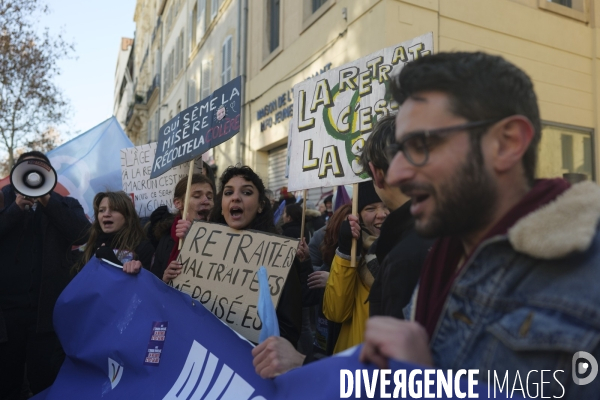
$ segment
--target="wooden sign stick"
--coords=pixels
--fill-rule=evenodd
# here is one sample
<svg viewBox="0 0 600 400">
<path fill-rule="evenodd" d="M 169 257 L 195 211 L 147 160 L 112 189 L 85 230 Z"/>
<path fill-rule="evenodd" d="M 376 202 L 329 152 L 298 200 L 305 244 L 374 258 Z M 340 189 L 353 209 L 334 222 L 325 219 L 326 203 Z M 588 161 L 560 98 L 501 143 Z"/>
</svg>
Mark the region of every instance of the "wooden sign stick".
<svg viewBox="0 0 600 400">
<path fill-rule="evenodd" d="M 194 172 L 195 161 L 193 158 L 190 162 L 188 177 L 185 195 L 184 208 L 183 212 L 182 219 L 186 219 L 187 217 L 188 210 L 189 206 L 189 201 L 191 194 L 190 192 L 193 172 Z M 183 243 L 183 239 L 179 238 L 178 250 L 181 250 Z"/>
<path fill-rule="evenodd" d="M 353 186 L 352 209 L 352 214 L 358 216 L 358 196 L 359 184 L 354 182 Z M 355 268 L 356 266 L 357 241 L 354 237 L 352 240 L 351 255 L 351 267 Z"/>
<path fill-rule="evenodd" d="M 305 226 L 306 204 L 307 194 L 307 190 L 305 189 L 303 190 L 302 199 L 303 197 L 302 212 L 301 231 L 300 239 L 301 241 L 304 236 Z"/>
</svg>

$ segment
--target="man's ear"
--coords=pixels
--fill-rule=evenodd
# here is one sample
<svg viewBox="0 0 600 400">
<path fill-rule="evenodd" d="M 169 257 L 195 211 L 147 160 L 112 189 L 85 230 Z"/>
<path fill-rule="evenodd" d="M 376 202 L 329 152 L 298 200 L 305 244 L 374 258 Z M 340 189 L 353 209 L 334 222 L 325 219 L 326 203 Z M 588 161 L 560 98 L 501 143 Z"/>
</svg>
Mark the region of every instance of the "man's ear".
<svg viewBox="0 0 600 400">
<path fill-rule="evenodd" d="M 520 163 L 533 138 L 535 130 L 529 119 L 523 116 L 518 115 L 509 117 L 500 122 L 499 130 L 495 136 L 495 145 L 493 148 L 494 162 L 494 168 L 499 172 L 504 172 L 510 170 L 516 165 Z"/>
<path fill-rule="evenodd" d="M 369 161 L 369 167 L 373 177 L 373 181 L 375 186 L 380 189 L 384 189 L 385 179 L 385 175 L 381 169 L 375 168 L 371 161 L 370 163 Z"/>
</svg>

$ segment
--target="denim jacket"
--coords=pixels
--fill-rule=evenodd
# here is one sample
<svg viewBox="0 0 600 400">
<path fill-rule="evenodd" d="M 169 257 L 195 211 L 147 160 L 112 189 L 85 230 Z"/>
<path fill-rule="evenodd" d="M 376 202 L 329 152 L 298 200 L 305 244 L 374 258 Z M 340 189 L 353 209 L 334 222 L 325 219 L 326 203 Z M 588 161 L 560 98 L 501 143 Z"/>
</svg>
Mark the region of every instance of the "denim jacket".
<svg viewBox="0 0 600 400">
<path fill-rule="evenodd" d="M 515 387 L 514 394 L 542 398 L 541 386 L 545 397 L 576 399 L 600 398 L 600 375 L 588 385 L 576 385 L 572 377 L 574 352 L 583 351 L 590 353 L 600 362 L 600 232 L 598 228 L 600 217 L 600 187 L 590 181 L 573 186 L 551 203 L 529 214 L 517 222 L 506 235 L 493 237 L 480 244 L 453 284 L 434 333 L 429 343 L 435 366 L 442 369 L 479 369 L 478 380 L 493 386 L 495 372 L 501 386 L 508 370 L 508 391 Z M 544 372 L 542 385 L 541 370 L 550 370 Z M 412 309 L 417 297 L 413 296 Z M 507 390 L 506 382 L 503 393 Z"/>
</svg>

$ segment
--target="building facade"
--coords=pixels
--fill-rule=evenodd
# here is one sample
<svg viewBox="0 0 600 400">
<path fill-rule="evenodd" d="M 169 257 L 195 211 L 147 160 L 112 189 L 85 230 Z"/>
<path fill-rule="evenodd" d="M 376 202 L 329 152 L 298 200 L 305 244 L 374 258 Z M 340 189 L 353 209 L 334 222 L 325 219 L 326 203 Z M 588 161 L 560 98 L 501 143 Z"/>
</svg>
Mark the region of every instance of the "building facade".
<svg viewBox="0 0 600 400">
<path fill-rule="evenodd" d="M 129 106 L 133 100 L 133 67 L 131 54 L 133 49 L 133 39 L 123 37 L 120 44 L 115 73 L 114 100 L 113 109 L 113 113 L 123 128 L 125 125 Z"/>
<path fill-rule="evenodd" d="M 243 132 L 244 162 L 257 169 L 262 176 L 268 176 L 269 186 L 273 189 L 284 185 L 285 154 L 293 99 L 292 88 L 296 83 L 374 52 L 428 32 L 434 32 L 434 51 L 482 51 L 503 56 L 526 71 L 534 81 L 544 124 L 537 173 L 538 177 L 556 177 L 569 173 L 578 175 L 574 178 L 596 179 L 599 172 L 597 158 L 599 146 L 594 134 L 598 130 L 599 85 L 598 80 L 600 71 L 598 65 L 599 46 L 597 24 L 600 20 L 600 2 L 596 0 L 488 0 L 484 1 L 462 0 L 258 0 L 249 10 L 248 59 L 245 112 L 248 119 L 247 129 Z"/>
<path fill-rule="evenodd" d="M 232 0 L 137 0 L 134 18 L 136 25 L 135 39 L 129 62 L 132 66 L 133 76 L 133 96 L 129 99 L 127 116 L 122 125 L 135 145 L 157 141 L 159 128 L 178 113 L 207 95 L 239 74 L 237 67 L 239 59 L 236 55 L 239 32 L 239 3 Z M 204 157 L 214 162 L 211 154 Z"/>
<path fill-rule="evenodd" d="M 543 124 L 537 175 L 543 177 L 568 176 L 595 180 L 600 172 L 597 160 L 600 148 L 596 137 L 600 100 L 599 65 L 600 43 L 597 26 L 600 21 L 600 0 L 247 0 L 139 0 L 135 18 L 137 27 L 134 47 L 135 101 L 145 94 L 145 104 L 134 103 L 132 116 L 139 116 L 138 125 L 130 119 L 126 131 L 133 135 L 137 126 L 146 131 L 145 141 L 156 141 L 158 128 L 181 110 L 209 94 L 231 78 L 242 74 L 244 105 L 241 132 L 236 138 L 216 148 L 210 156 L 220 171 L 237 162 L 249 165 L 261 175 L 269 188 L 276 191 L 286 184 L 285 171 L 289 124 L 292 119 L 293 85 L 381 49 L 433 31 L 434 51 L 482 51 L 503 56 L 526 71 L 533 80 L 538 97 Z M 312 193 L 315 199 L 328 188 Z"/>
</svg>

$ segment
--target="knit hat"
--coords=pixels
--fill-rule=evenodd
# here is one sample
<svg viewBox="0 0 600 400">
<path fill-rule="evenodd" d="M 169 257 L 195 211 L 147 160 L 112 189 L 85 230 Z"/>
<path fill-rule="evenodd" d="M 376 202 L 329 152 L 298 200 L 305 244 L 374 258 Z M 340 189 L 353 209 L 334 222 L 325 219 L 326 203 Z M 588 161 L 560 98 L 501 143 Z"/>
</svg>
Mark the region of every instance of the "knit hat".
<svg viewBox="0 0 600 400">
<path fill-rule="evenodd" d="M 378 203 L 382 202 L 382 201 L 375 191 L 373 181 L 366 181 L 364 182 L 360 182 L 358 186 L 358 211 L 359 213 L 367 206 L 374 203 Z"/>
</svg>

